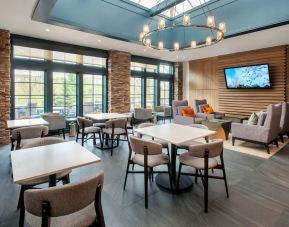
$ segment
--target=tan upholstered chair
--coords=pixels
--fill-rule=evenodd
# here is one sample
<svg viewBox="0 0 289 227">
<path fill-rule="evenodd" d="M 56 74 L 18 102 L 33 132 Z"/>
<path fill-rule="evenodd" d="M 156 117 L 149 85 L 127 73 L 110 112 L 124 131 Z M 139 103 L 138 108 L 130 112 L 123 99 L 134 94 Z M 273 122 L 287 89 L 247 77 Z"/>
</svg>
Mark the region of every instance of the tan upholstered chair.
<svg viewBox="0 0 289 227">
<path fill-rule="evenodd" d="M 111 142 L 110 146 L 111 152 L 111 157 L 113 154 L 113 150 L 115 146 L 115 141 L 117 144 L 116 146 L 120 145 L 119 144 L 121 134 L 122 136 L 123 134 L 124 138 L 123 140 L 127 141 L 128 137 L 127 126 L 127 119 L 113 119 L 115 120 L 110 120 L 105 123 L 106 125 L 104 129 L 103 130 L 103 136 L 106 143 L 107 145 L 109 140 Z"/>
<path fill-rule="evenodd" d="M 24 199 L 23 201 L 25 191 L 34 187 L 37 185 L 42 184 L 48 182 L 48 177 L 42 177 L 32 180 L 22 181 L 21 183 L 21 187 L 18 204 L 17 208 L 20 209 L 20 216 L 19 223 L 23 225 L 24 219 Z M 54 144 L 66 142 L 65 140 L 59 138 L 51 137 L 46 137 L 44 138 L 38 138 L 38 139 L 25 144 L 22 148 L 24 149 Z M 71 171 L 72 170 L 68 170 L 56 174 L 56 179 L 63 182 L 63 184 L 68 184 L 70 181 L 69 173 L 70 175 Z"/>
<path fill-rule="evenodd" d="M 105 227 L 105 223 L 103 213 L 101 201 L 101 193 L 103 185 L 104 174 L 101 172 L 96 176 L 87 180 L 66 185 L 53 187 L 45 189 L 31 189 L 26 191 L 24 195 L 24 201 L 26 213 L 25 218 L 27 222 L 30 226 L 51 226 L 49 227 L 58 226 L 96 226 Z"/>
<path fill-rule="evenodd" d="M 155 167 L 162 165 L 167 165 L 168 171 L 164 172 L 169 174 L 170 181 L 172 190 L 172 185 L 170 173 L 170 164 L 168 155 L 162 153 L 162 145 L 154 141 L 150 141 L 141 139 L 134 136 L 129 136 L 129 154 L 127 166 L 125 179 L 124 186 L 124 190 L 125 190 L 128 173 L 144 173 L 145 195 L 145 207 L 148 208 L 148 184 L 149 176 L 153 177 L 151 170 Z M 144 167 L 144 171 L 130 171 L 128 167 L 132 164 L 136 164 Z M 163 171 L 153 171 L 153 173 L 164 173 Z"/>
<path fill-rule="evenodd" d="M 204 200 L 205 206 L 204 211 L 207 212 L 208 210 L 208 179 L 211 178 L 220 179 L 224 179 L 227 197 L 229 197 L 225 169 L 223 157 L 223 142 L 220 138 L 212 141 L 208 143 L 189 146 L 189 151 L 180 155 L 179 159 L 180 161 L 178 178 L 177 179 L 177 187 L 179 184 L 180 175 L 182 174 L 195 176 L 196 181 L 197 177 L 201 177 L 204 187 Z M 181 173 L 183 165 L 190 166 L 197 170 L 196 174 L 185 173 Z M 218 176 L 214 176 L 208 175 L 208 169 L 221 169 L 223 173 L 222 177 Z M 220 157 L 220 164 L 218 161 L 217 157 Z"/>
<path fill-rule="evenodd" d="M 133 114 L 133 122 L 134 126 L 136 124 L 147 122 L 153 122 L 153 120 L 152 109 L 139 108 L 135 108 Z"/>
<path fill-rule="evenodd" d="M 15 146 L 17 148 L 15 149 L 20 149 L 26 144 L 36 140 L 39 138 L 46 136 L 48 133 L 48 127 L 46 126 L 28 126 L 30 127 L 25 127 L 14 129 L 12 130 L 11 141 L 11 150 L 14 150 Z"/>
<path fill-rule="evenodd" d="M 81 143 L 83 147 L 84 143 L 85 142 L 90 139 L 93 139 L 93 144 L 96 145 L 96 135 L 94 134 L 98 134 L 99 137 L 97 138 L 101 141 L 99 142 L 102 143 L 101 138 L 101 129 L 102 128 L 93 126 L 93 122 L 90 120 L 83 117 L 77 117 L 77 133 L 76 142 L 78 142 L 79 136 L 80 133 L 81 135 Z M 88 137 L 89 134 L 92 134 L 92 137 Z"/>
<path fill-rule="evenodd" d="M 166 119 L 169 119 L 171 123 L 172 114 L 172 110 L 171 106 L 156 106 L 155 109 L 157 120 L 158 122 L 158 120 L 162 120 L 163 122 L 164 124 Z"/>
<path fill-rule="evenodd" d="M 63 138 L 65 139 L 65 133 L 66 123 L 65 116 L 58 113 L 45 113 L 41 115 L 42 118 L 49 123 L 48 127 L 50 132 L 57 132 L 59 136 L 60 132 L 63 134 Z"/>
</svg>

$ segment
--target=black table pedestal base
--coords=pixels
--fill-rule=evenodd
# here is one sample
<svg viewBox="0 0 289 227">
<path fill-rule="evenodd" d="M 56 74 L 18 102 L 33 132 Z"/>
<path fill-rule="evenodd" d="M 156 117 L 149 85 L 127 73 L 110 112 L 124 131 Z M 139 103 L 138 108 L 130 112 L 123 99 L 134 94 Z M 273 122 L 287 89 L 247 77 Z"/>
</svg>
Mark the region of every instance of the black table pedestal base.
<svg viewBox="0 0 289 227">
<path fill-rule="evenodd" d="M 178 193 L 188 191 L 192 188 L 193 184 L 193 182 L 189 176 L 181 175 L 180 178 L 178 190 L 176 185 L 173 181 L 172 186 L 172 190 L 171 188 L 169 179 L 169 175 L 165 173 L 161 173 L 157 175 L 155 179 L 157 185 L 161 188 L 174 193 Z"/>
<path fill-rule="evenodd" d="M 104 142 L 102 146 L 101 147 L 101 143 L 98 143 L 95 145 L 97 149 L 98 148 L 104 150 L 112 149 L 111 148 L 111 143 L 110 142 L 106 145 Z M 114 148 L 118 147 L 116 140 L 113 145 L 113 149 Z"/>
</svg>

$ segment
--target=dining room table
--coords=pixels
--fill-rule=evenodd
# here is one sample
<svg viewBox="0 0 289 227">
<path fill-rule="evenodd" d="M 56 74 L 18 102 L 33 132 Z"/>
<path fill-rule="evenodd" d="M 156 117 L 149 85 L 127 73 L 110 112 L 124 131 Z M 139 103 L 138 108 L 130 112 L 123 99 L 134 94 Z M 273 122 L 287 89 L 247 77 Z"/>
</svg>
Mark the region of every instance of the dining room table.
<svg viewBox="0 0 289 227">
<path fill-rule="evenodd" d="M 197 128 L 192 127 L 173 123 L 168 124 L 164 124 L 151 126 L 149 127 L 134 129 L 134 132 L 154 138 L 162 140 L 168 142 L 170 145 L 170 156 L 171 167 L 170 171 L 172 179 L 172 184 L 173 188 L 171 189 L 170 181 L 169 178 L 169 174 L 161 173 L 156 176 L 156 181 L 157 185 L 169 191 L 176 192 L 180 192 L 188 190 L 193 186 L 193 182 L 189 176 L 185 175 L 181 175 L 178 188 L 176 184 L 177 180 L 177 172 L 176 168 L 177 162 L 177 146 L 183 143 L 196 140 L 197 139 L 206 137 L 212 135 L 216 133 L 215 131 Z"/>
<path fill-rule="evenodd" d="M 23 182 L 33 180 L 42 177 L 49 177 L 49 187 L 56 186 L 56 174 L 65 171 L 100 162 L 101 160 L 100 158 L 88 150 L 84 147 L 74 141 L 55 144 L 42 146 L 30 148 L 25 149 L 15 150 L 11 152 L 11 160 L 13 176 L 13 181 L 20 184 Z"/>
<path fill-rule="evenodd" d="M 49 123 L 43 119 L 41 118 L 34 118 L 30 119 L 23 119 L 11 120 L 7 120 L 6 125 L 7 123 L 7 129 L 13 130 L 14 129 L 24 127 L 34 126 L 45 125 L 49 125 Z"/>
</svg>

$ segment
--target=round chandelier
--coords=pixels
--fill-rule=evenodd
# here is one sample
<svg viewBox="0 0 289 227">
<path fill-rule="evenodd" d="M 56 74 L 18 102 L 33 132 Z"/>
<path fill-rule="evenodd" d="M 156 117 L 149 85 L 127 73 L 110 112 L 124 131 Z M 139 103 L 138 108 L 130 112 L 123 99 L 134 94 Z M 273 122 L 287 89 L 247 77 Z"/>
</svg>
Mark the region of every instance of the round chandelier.
<svg viewBox="0 0 289 227">
<path fill-rule="evenodd" d="M 173 23 L 170 25 L 166 25 L 166 21 L 164 18 L 160 18 L 155 26 L 152 26 L 154 20 L 152 17 L 149 23 L 144 25 L 142 31 L 139 35 L 139 40 L 144 46 L 155 49 L 160 50 L 177 51 L 184 50 L 188 50 L 200 48 L 210 46 L 219 42 L 224 39 L 226 30 L 226 22 L 220 22 L 217 27 L 215 23 L 215 18 L 212 14 L 207 5 L 205 11 L 204 6 L 208 0 L 203 0 L 203 2 L 199 1 L 199 6 L 203 9 L 203 14 L 207 20 L 205 24 L 196 24 L 192 22 L 190 13 L 185 13 L 185 9 L 183 7 L 182 20 L 177 23 Z M 194 36 L 198 33 L 199 34 L 207 34 L 205 38 L 197 40 Z M 174 10 L 179 2 L 179 0 L 175 0 L 175 2 L 171 10 Z M 169 0 L 158 0 L 157 4 L 158 6 L 161 2 L 168 1 L 169 3 Z M 178 37 L 168 38 L 173 36 L 177 36 Z M 179 35 L 172 35 L 173 33 Z"/>
</svg>

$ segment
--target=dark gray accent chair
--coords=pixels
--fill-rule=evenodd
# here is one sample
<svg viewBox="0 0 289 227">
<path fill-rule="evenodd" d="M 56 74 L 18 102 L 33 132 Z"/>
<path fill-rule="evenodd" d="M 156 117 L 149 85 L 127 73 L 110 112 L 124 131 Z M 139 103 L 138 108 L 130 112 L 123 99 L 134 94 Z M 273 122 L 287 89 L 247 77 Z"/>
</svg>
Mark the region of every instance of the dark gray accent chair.
<svg viewBox="0 0 289 227">
<path fill-rule="evenodd" d="M 287 102 L 283 102 L 282 105 L 282 110 L 280 124 L 281 131 L 280 131 L 279 135 L 282 142 L 283 143 L 284 143 L 284 139 L 283 136 L 286 135 L 289 137 L 289 103 Z"/>
<path fill-rule="evenodd" d="M 187 100 L 174 100 L 172 101 L 172 105 L 173 113 L 174 123 L 183 125 L 198 124 L 202 124 L 200 123 L 204 120 L 206 120 L 206 117 L 202 114 L 198 113 L 197 114 L 195 109 L 196 116 L 195 118 L 191 117 L 186 117 L 182 116 L 181 111 L 181 110 L 189 107 L 188 102 Z"/>
<path fill-rule="evenodd" d="M 210 105 L 208 104 L 206 99 L 199 100 L 195 99 L 194 102 L 195 111 L 198 113 L 202 114 L 208 119 L 221 119 L 225 117 L 225 114 L 221 112 L 216 112 L 212 114 L 203 113 L 202 110 L 202 108 L 206 106 L 208 107 Z"/>
<path fill-rule="evenodd" d="M 63 226 L 94 226 L 105 227 L 105 223 L 103 213 L 101 201 L 101 193 L 103 186 L 104 174 L 101 172 L 94 177 L 86 180 L 65 185 L 42 189 L 33 189 L 27 190 L 24 194 L 24 201 L 26 213 L 26 220 L 29 226 L 40 226 L 44 227 Z"/>
<path fill-rule="evenodd" d="M 281 130 L 280 127 L 280 123 L 282 108 L 281 104 L 276 104 L 274 105 L 272 104 L 267 107 L 267 115 L 265 120 L 264 125 L 258 125 L 260 124 L 254 125 L 246 124 L 246 122 L 242 123 L 232 123 L 231 128 L 232 140 L 233 147 L 236 139 L 254 143 L 261 144 L 265 146 L 268 154 L 270 154 L 269 144 L 274 143 L 278 148 L 278 137 Z"/>
</svg>

